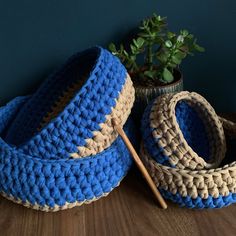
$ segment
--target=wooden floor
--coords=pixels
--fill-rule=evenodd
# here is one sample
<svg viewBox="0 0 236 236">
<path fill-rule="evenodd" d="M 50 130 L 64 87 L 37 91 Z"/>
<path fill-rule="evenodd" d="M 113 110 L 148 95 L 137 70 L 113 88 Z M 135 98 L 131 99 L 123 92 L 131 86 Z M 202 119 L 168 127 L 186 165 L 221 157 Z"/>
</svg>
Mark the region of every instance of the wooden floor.
<svg viewBox="0 0 236 236">
<path fill-rule="evenodd" d="M 182 235 L 189 235 L 193 236 L 198 235 L 218 235 L 225 236 L 236 235 L 236 205 L 232 205 L 226 208 L 213 210 L 194 210 L 184 209 L 168 202 L 169 206 L 167 210 L 161 210 L 158 206 L 145 182 L 134 167 L 118 188 L 115 189 L 109 196 L 91 204 L 55 213 L 45 213 L 25 208 L 0 197 L 0 236 L 10 235 L 11 236 L 17 235 L 19 236 L 30 235 L 34 236 L 39 235 L 47 236 L 48 235 L 64 235 L 68 236 L 77 235 L 81 236 L 85 235 L 88 236 L 103 235 L 114 236 L 119 235 L 123 236 L 128 235 L 141 235 L 145 236 L 154 235 Z"/>
</svg>

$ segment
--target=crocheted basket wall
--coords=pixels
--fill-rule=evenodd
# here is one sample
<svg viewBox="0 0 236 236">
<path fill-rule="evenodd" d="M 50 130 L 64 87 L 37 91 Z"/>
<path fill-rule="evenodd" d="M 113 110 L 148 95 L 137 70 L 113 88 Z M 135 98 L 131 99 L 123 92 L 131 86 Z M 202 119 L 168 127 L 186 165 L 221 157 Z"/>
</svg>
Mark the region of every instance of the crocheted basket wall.
<svg viewBox="0 0 236 236">
<path fill-rule="evenodd" d="M 6 133 L 6 142 L 15 145 L 26 154 L 44 158 L 58 159 L 71 157 L 76 158 L 97 154 L 107 148 L 116 139 L 117 135 L 114 131 L 111 124 L 111 118 L 115 117 L 122 126 L 129 116 L 134 100 L 134 89 L 130 78 L 126 70 L 119 60 L 106 50 L 99 47 L 95 47 L 79 53 L 73 56 L 60 68 L 48 78 L 21 108 L 14 119 L 11 123 Z"/>
<path fill-rule="evenodd" d="M 236 202 L 236 162 L 230 163 L 230 159 L 223 160 L 228 163 L 219 168 L 220 161 L 225 157 L 225 137 L 222 128 L 222 122 L 224 129 L 232 135 L 236 136 L 236 124 L 221 118 L 219 119 L 206 100 L 196 93 L 183 92 L 181 93 L 161 96 L 147 109 L 143 121 L 143 143 L 141 149 L 141 157 L 149 171 L 155 183 L 164 197 L 182 206 L 190 208 L 219 208 Z"/>
<path fill-rule="evenodd" d="M 13 201 L 38 210 L 51 211 L 61 210 L 80 205 L 84 203 L 89 203 L 107 195 L 111 190 L 117 186 L 126 174 L 132 162 L 130 155 L 123 142 L 120 138 L 117 138 L 110 147 L 96 155 L 76 159 L 72 158 L 63 158 L 57 159 L 44 156 L 44 158 L 36 156 L 27 155 L 16 147 L 7 143 L 3 138 L 9 126 L 16 115 L 33 97 L 18 97 L 0 109 L 0 191 L 3 196 Z M 132 140 L 131 133 L 134 129 L 131 122 L 129 120 L 124 128 Z"/>
<path fill-rule="evenodd" d="M 185 91 L 175 94 L 163 95 L 157 98 L 145 111 L 142 122 L 142 130 L 144 146 L 150 154 L 158 163 L 173 167 L 194 169 L 210 168 L 217 167 L 224 157 L 226 149 L 225 138 L 221 122 L 219 120 L 214 110 L 210 105 L 203 97 L 196 93 L 190 93 Z"/>
<path fill-rule="evenodd" d="M 134 100 L 134 89 L 130 78 L 126 70 L 119 60 L 106 50 L 99 47 L 95 47 L 74 55 L 44 82 L 34 94 L 25 98 L 19 97 L 0 109 L 0 192 L 6 197 L 14 201 L 35 209 L 50 211 L 64 209 L 90 202 L 108 194 L 113 188 L 117 186 L 127 172 L 131 164 L 130 156 L 125 146 L 112 127 L 111 118 L 116 118 L 121 125 L 125 123 L 130 113 Z M 129 135 L 133 125 L 129 122 L 125 128 Z"/>
</svg>

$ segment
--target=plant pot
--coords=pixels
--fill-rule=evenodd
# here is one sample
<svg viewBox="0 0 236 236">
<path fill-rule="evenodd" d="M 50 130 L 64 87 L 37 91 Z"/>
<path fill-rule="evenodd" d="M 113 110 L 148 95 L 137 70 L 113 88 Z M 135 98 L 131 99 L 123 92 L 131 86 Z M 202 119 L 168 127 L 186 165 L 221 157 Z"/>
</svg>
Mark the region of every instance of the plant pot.
<svg viewBox="0 0 236 236">
<path fill-rule="evenodd" d="M 137 83 L 134 82 L 135 92 L 135 101 L 134 106 L 132 112 L 133 117 L 137 124 L 138 123 L 139 123 L 142 117 L 144 111 L 147 106 L 151 101 L 157 97 L 162 94 L 172 93 L 175 92 L 179 92 L 183 90 L 183 77 L 181 72 L 177 69 L 175 69 L 174 72 L 174 76 L 175 80 L 171 84 L 156 86 L 149 86 L 141 85 Z"/>
</svg>

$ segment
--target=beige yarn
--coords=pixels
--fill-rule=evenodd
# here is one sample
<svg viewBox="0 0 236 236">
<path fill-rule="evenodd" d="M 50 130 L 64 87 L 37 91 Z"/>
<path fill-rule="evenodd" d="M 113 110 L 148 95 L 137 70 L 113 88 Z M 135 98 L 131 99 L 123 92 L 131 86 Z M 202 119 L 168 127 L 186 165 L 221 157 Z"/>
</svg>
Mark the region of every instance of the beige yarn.
<svg viewBox="0 0 236 236">
<path fill-rule="evenodd" d="M 217 167 L 225 156 L 226 148 L 224 132 L 222 126 L 222 124 L 214 110 L 204 98 L 197 93 L 184 91 L 179 93 L 163 95 L 156 99 L 152 107 L 150 115 L 150 125 L 153 130 L 154 128 L 153 135 L 154 138 L 158 139 L 158 146 L 163 148 L 164 155 L 168 156 L 170 164 L 175 166 L 180 169 L 188 168 L 193 170 L 206 168 L 208 169 Z M 185 101 L 197 111 L 206 128 L 211 152 L 210 157 L 211 162 L 207 162 L 195 152 L 187 143 L 179 127 L 175 114 L 175 108 L 177 103 L 182 100 Z"/>
<path fill-rule="evenodd" d="M 199 196 L 204 199 L 207 199 L 210 195 L 215 198 L 219 198 L 219 195 L 226 196 L 230 193 L 236 193 L 236 162 L 231 163 L 219 168 L 207 170 L 195 170 L 175 168 L 168 167 L 160 164 L 153 160 L 147 152 L 142 143 L 140 155 L 145 165 L 148 169 L 154 181 L 157 186 L 174 194 L 179 193 L 183 197 L 189 196 L 194 199 L 195 199 Z M 219 118 L 223 123 L 224 128 L 228 129 L 231 127 L 230 129 L 233 134 L 236 135 L 236 124 L 223 118 Z"/>
<path fill-rule="evenodd" d="M 106 120 L 105 122 L 100 124 L 101 129 L 98 131 L 94 131 L 94 135 L 92 139 L 88 139 L 86 140 L 86 144 L 87 145 L 78 147 L 79 152 L 77 153 L 73 153 L 70 155 L 74 158 L 76 158 L 85 157 L 90 155 L 94 155 L 102 151 L 111 145 L 111 144 L 117 137 L 117 133 L 115 132 L 111 122 L 111 121 L 114 116 L 122 127 L 125 123 L 131 112 L 131 108 L 133 105 L 135 97 L 135 93 L 134 89 L 133 84 L 128 74 L 127 73 L 127 77 L 126 82 L 116 102 L 116 106 L 112 109 L 112 113 L 106 116 Z"/>
<path fill-rule="evenodd" d="M 94 131 L 93 134 L 94 134 L 93 138 L 86 139 L 86 146 L 78 146 L 78 152 L 69 154 L 73 158 L 80 158 L 85 157 L 90 155 L 94 155 L 104 150 L 111 145 L 113 141 L 117 138 L 117 133 L 115 132 L 111 123 L 111 118 L 115 117 L 119 123 L 123 126 L 125 123 L 131 112 L 131 109 L 133 105 L 135 97 L 135 91 L 130 77 L 127 73 L 126 81 L 116 101 L 116 106 L 112 108 L 111 114 L 107 115 L 105 122 L 99 125 L 101 129 L 98 131 Z M 75 92 L 81 87 L 81 82 L 77 83 L 79 84 L 75 84 L 67 90 L 54 106 L 51 112 L 47 114 L 40 126 L 40 129 L 48 123 L 52 119 L 58 115 L 61 111 L 73 97 Z"/>
<path fill-rule="evenodd" d="M 220 117 L 220 121 L 224 124 L 224 129 L 229 137 L 236 137 L 236 127 L 235 123 L 226 119 L 222 117 Z"/>
<path fill-rule="evenodd" d="M 79 153 L 71 153 L 71 157 L 76 158 L 80 158 L 95 154 L 101 152 L 112 144 L 115 140 L 117 136 L 117 132 L 115 132 L 111 123 L 111 120 L 114 116 L 120 124 L 123 126 L 127 119 L 130 114 L 134 101 L 135 97 L 135 93 L 134 89 L 133 84 L 129 75 L 127 74 L 126 81 L 116 101 L 116 106 L 112 110 L 111 114 L 106 116 L 106 121 L 100 125 L 101 129 L 94 132 L 94 138 L 86 140 L 86 147 L 78 147 Z M 49 212 L 56 212 L 56 211 L 68 209 L 85 204 L 89 204 L 103 197 L 106 197 L 114 188 L 119 186 L 122 180 L 112 189 L 108 192 L 103 193 L 102 195 L 89 200 L 80 201 L 72 202 L 74 203 L 66 202 L 63 206 L 55 205 L 53 208 L 47 205 L 41 206 L 37 204 L 32 204 L 28 201 L 24 202 L 20 199 L 16 198 L 11 195 L 10 196 L 3 192 L 0 192 L 2 196 L 16 203 L 32 209 L 44 211 Z M 57 102 L 52 109 L 52 112 L 48 113 L 44 118 L 38 130 L 42 129 L 47 123 L 58 115 L 64 108 L 73 97 L 75 92 L 82 86 L 78 83 L 69 88 Z"/>
<path fill-rule="evenodd" d="M 187 170 L 182 170 L 177 168 L 173 168 L 161 165 L 155 162 L 144 149 L 141 150 L 141 156 L 152 176 L 156 185 L 174 194 L 178 193 L 184 197 L 188 195 L 193 199 L 199 196 L 204 199 L 208 198 L 209 194 L 215 198 L 216 198 L 220 195 L 227 196 L 229 192 L 236 192 L 236 162 L 229 165 L 225 165 L 223 168 L 219 168 L 210 170 L 201 170 L 197 171 Z"/>
<path fill-rule="evenodd" d="M 28 201 L 24 202 L 20 199 L 16 199 L 15 197 L 7 195 L 6 193 L 2 192 L 0 192 L 1 195 L 7 199 L 13 202 L 24 206 L 28 208 L 33 208 L 31 209 L 38 210 L 48 212 L 56 212 L 62 210 L 70 209 L 74 207 L 83 205 L 84 204 L 89 204 L 93 202 L 109 195 L 109 194 L 112 190 L 120 185 L 121 180 L 110 192 L 103 193 L 102 195 L 96 198 L 95 196 L 93 199 L 81 201 L 77 201 L 72 203 L 66 202 L 65 205 L 62 206 L 56 205 L 53 207 L 51 207 L 47 205 L 41 206 L 37 204 L 32 204 Z"/>
</svg>

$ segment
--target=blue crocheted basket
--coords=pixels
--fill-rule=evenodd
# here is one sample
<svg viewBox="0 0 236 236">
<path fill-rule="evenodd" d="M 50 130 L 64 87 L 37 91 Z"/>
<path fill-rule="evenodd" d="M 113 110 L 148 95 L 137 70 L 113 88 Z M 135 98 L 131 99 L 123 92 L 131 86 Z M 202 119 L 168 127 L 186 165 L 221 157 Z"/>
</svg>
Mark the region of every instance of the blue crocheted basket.
<svg viewBox="0 0 236 236">
<path fill-rule="evenodd" d="M 120 138 L 117 138 L 110 147 L 96 155 L 78 159 L 68 158 L 63 158 L 57 159 L 45 156 L 44 158 L 36 156 L 27 155 L 15 146 L 8 144 L 3 138 L 5 133 L 7 133 L 9 126 L 16 116 L 26 104 L 28 104 L 32 97 L 18 97 L 0 109 L 0 191 L 3 196 L 13 201 L 35 209 L 47 211 L 55 211 L 70 208 L 85 203 L 89 203 L 102 197 L 107 195 L 111 190 L 117 186 L 126 174 L 130 167 L 132 162 L 130 155 L 123 142 Z M 130 120 L 124 128 L 132 140 L 131 131 L 134 129 Z"/>
<path fill-rule="evenodd" d="M 114 131 L 111 122 L 111 118 L 115 117 L 122 126 L 125 123 L 131 111 L 134 100 L 134 89 L 130 78 L 126 70 L 117 57 L 114 56 L 106 50 L 99 47 L 94 47 L 78 53 L 73 56 L 44 82 L 39 88 L 21 108 L 14 119 L 11 123 L 6 133 L 6 142 L 15 145 L 26 154 L 43 158 L 58 159 L 71 157 L 78 158 L 96 154 L 107 148 L 116 139 L 117 135 Z"/>
<path fill-rule="evenodd" d="M 186 92 L 181 93 L 165 95 L 159 97 L 147 108 L 142 121 L 143 141 L 141 149 L 141 156 L 153 179 L 163 196 L 182 206 L 190 208 L 220 208 L 236 202 L 236 162 L 229 163 L 221 167 L 218 166 L 225 156 L 225 138 L 223 128 L 232 135 L 236 135 L 236 124 L 218 117 L 211 106 L 199 94 Z"/>
<path fill-rule="evenodd" d="M 119 60 L 106 50 L 99 47 L 94 47 L 73 56 L 44 82 L 34 94 L 26 98 L 17 98 L 0 110 L 0 132 L 1 136 L 0 143 L 0 191 L 5 197 L 29 207 L 47 211 L 54 211 L 88 203 L 108 194 L 113 188 L 117 186 L 127 172 L 131 164 L 130 156 L 125 146 L 114 130 L 111 121 L 114 117 L 121 125 L 125 123 L 130 113 L 134 100 L 134 89 L 130 78 L 126 70 Z M 128 122 L 126 129 L 129 135 L 129 128 L 133 125 Z"/>
</svg>

